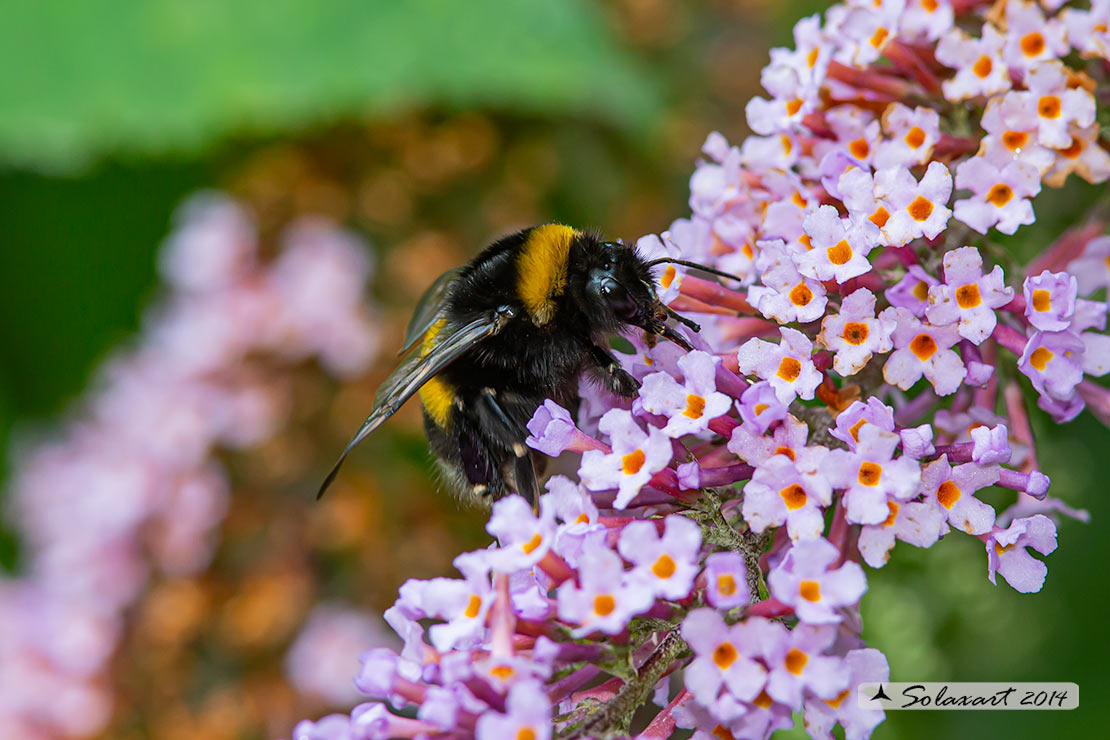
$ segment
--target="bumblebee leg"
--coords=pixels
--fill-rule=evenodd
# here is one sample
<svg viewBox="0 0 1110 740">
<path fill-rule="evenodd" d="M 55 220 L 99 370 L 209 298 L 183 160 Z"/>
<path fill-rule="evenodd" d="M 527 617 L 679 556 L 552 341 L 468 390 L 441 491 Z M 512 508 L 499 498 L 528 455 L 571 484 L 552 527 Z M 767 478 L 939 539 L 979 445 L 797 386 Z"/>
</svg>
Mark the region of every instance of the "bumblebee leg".
<svg viewBox="0 0 1110 740">
<path fill-rule="evenodd" d="M 609 351 L 595 345 L 590 344 L 591 358 L 595 364 L 595 369 L 601 377 L 606 389 L 611 392 L 626 398 L 635 396 L 640 389 L 640 382 L 622 368 L 617 360 Z"/>
<path fill-rule="evenodd" d="M 527 434 L 524 425 L 514 420 L 501 403 L 495 390 L 487 387 L 482 389 L 476 405 L 485 427 L 507 451 L 505 463 L 503 469 L 513 482 L 516 488 L 516 492 L 535 505 L 537 501 L 538 486 L 536 474 L 529 449 L 523 444 Z"/>
</svg>

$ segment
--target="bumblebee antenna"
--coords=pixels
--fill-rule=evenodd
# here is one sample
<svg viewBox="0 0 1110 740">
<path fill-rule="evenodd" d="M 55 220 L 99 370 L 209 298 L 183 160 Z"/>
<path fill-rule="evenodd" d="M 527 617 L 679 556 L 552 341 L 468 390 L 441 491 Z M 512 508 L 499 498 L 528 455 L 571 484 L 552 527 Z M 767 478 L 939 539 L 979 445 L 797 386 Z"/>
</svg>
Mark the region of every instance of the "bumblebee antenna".
<svg viewBox="0 0 1110 740">
<path fill-rule="evenodd" d="M 672 309 L 669 306 L 663 305 L 664 309 L 669 316 L 674 319 L 693 330 L 695 333 L 699 333 L 701 328 L 699 324 L 688 318 L 683 316 Z"/>
<path fill-rule="evenodd" d="M 722 277 L 734 280 L 738 282 L 743 282 L 742 278 L 695 262 L 673 258 L 666 257 L 653 260 L 647 263 L 648 268 L 659 264 L 668 263 L 677 264 L 697 269 Z"/>
</svg>

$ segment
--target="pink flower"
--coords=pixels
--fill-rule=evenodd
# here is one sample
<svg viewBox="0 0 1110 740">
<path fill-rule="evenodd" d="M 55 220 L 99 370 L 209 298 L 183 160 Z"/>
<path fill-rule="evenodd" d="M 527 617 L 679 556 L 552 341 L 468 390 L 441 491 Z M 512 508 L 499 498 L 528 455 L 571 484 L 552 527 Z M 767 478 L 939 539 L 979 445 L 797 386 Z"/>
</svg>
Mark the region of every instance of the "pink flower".
<svg viewBox="0 0 1110 740">
<path fill-rule="evenodd" d="M 1015 519 L 1006 530 L 997 529 L 985 540 L 988 559 L 988 578 L 995 584 L 995 574 L 999 572 L 1015 590 L 1024 593 L 1041 591 L 1047 572 L 1047 567 L 1043 562 L 1032 557 L 1025 548 L 1031 547 L 1043 555 L 1052 553 L 1057 548 L 1056 526 L 1051 520 L 1040 513 L 1030 517 Z"/>
<path fill-rule="evenodd" d="M 796 541 L 779 565 L 769 573 L 768 582 L 772 595 L 793 608 L 801 621 L 807 624 L 827 624 L 841 622 L 840 609 L 857 603 L 867 588 L 862 568 L 856 563 L 849 561 L 834 569 L 829 569 L 838 558 L 839 550 L 825 539 L 817 539 Z"/>
<path fill-rule="evenodd" d="M 875 174 L 875 197 L 884 203 L 890 214 L 889 219 L 880 227 L 883 243 L 892 246 L 900 246 L 922 236 L 933 239 L 944 230 L 952 213 L 947 206 L 952 190 L 952 177 L 945 165 L 933 160 L 919 183 L 905 167 L 895 167 L 881 170 Z"/>
<path fill-rule="evenodd" d="M 835 352 L 834 369 L 843 377 L 854 375 L 865 367 L 874 353 L 885 353 L 892 349 L 891 335 L 896 325 L 893 315 L 887 314 L 875 318 L 875 295 L 866 289 L 858 289 L 843 299 L 839 314 L 824 317 L 818 342 Z"/>
<path fill-rule="evenodd" d="M 789 405 L 797 396 L 810 400 L 821 381 L 820 373 L 816 369 L 811 358 L 812 342 L 801 332 L 783 326 L 780 330 L 782 341 L 778 345 L 759 339 L 751 339 L 738 350 L 739 369 L 746 374 L 755 374 L 768 381 L 782 405 Z"/>
<path fill-rule="evenodd" d="M 997 323 L 994 310 L 1009 303 L 1013 298 L 1014 290 L 1005 285 L 1002 268 L 996 265 L 989 274 L 983 276 L 981 255 L 975 247 L 963 247 L 945 253 L 943 261 L 945 283 L 931 287 L 929 291 L 929 305 L 926 309 L 926 316 L 931 323 L 937 326 L 949 325 L 955 322 L 958 335 L 978 345 L 992 333 Z"/>
<path fill-rule="evenodd" d="M 958 389 L 967 373 L 960 356 L 949 348 L 960 339 L 955 325 L 935 326 L 920 322 L 907 309 L 899 307 L 886 310 L 892 312 L 897 324 L 892 336 L 895 349 L 884 365 L 883 372 L 885 381 L 906 391 L 924 375 L 939 395 L 949 395 Z"/>
<path fill-rule="evenodd" d="M 980 233 L 985 234 L 992 225 L 1004 234 L 1014 234 L 1019 226 L 1034 223 L 1034 215 L 1031 200 L 1040 190 L 1040 178 L 1038 170 L 1032 165 L 1022 161 L 1012 160 L 1002 165 L 996 164 L 985 157 L 974 157 L 958 165 L 956 177 L 956 187 L 973 191 L 971 197 L 957 201 L 954 206 L 955 217 Z"/>
</svg>

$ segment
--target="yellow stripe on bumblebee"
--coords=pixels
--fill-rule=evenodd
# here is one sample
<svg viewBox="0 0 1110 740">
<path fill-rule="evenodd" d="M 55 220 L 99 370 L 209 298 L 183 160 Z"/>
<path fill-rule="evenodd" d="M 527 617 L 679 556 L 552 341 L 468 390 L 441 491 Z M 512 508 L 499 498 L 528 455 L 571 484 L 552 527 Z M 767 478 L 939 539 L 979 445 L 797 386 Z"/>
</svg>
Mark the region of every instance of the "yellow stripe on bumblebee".
<svg viewBox="0 0 1110 740">
<path fill-rule="evenodd" d="M 562 295 L 566 286 L 569 255 L 572 244 L 581 234 L 571 227 L 555 224 L 533 227 L 517 258 L 517 292 L 534 325 L 543 326 L 553 319 L 557 306 L 556 299 Z"/>
</svg>

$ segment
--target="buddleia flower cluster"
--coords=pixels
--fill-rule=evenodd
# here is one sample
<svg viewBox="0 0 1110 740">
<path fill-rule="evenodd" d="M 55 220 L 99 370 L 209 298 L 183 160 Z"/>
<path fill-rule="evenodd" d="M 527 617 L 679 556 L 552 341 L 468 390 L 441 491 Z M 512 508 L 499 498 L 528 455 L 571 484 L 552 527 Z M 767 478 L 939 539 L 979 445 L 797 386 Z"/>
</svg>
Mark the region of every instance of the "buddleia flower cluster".
<svg viewBox="0 0 1110 740">
<path fill-rule="evenodd" d="M 406 582 L 385 618 L 405 641 L 400 654 L 378 649 L 364 655 L 356 686 L 371 699 L 352 712 L 297 726 L 296 740 L 396 737 L 540 740 L 580 737 L 665 738 L 689 728 L 696 738 L 763 738 L 801 716 L 811 737 L 867 738 L 884 714 L 857 702 L 857 684 L 890 677 L 886 656 L 862 642 L 859 608 L 869 569 L 883 568 L 897 545 L 929 548 L 945 537 L 979 539 L 988 576 L 1024 593 L 1041 590 L 1055 541 L 1058 516 L 1086 517 L 1050 494 L 1050 479 L 1040 471 L 1029 414 L 1068 421 L 1086 409 L 1110 423 L 1110 390 L 1092 380 L 1110 370 L 1106 290 L 1110 282 L 1110 237 L 1097 217 L 1058 236 L 1026 264 L 998 240 L 1034 222 L 1037 194 L 1075 177 L 1102 184 L 1110 172 L 1096 101 L 1107 94 L 1110 3 L 943 0 L 856 0 L 797 23 L 794 49 L 775 49 L 761 79 L 768 96 L 753 98 L 745 109 L 754 134 L 737 146 L 712 133 L 691 179 L 690 216 L 635 245 L 645 258 L 682 257 L 736 275 L 735 283 L 671 264 L 658 277 L 657 293 L 670 307 L 702 322 L 691 352 L 635 335 L 622 363 L 643 385 L 629 401 L 584 384 L 576 413 L 548 401 L 533 416 L 528 444 L 547 455 L 577 455 L 577 477 L 552 476 L 536 510 L 516 496 L 495 503 L 487 529 L 497 542 L 454 561 L 461 577 Z M 1006 490 L 999 508 L 979 497 L 991 486 Z"/>
<path fill-rule="evenodd" d="M 362 295 L 371 269 L 362 243 L 328 222 L 307 219 L 288 228 L 280 252 L 270 262 L 261 259 L 256 226 L 246 211 L 228 197 L 207 192 L 187 200 L 159 257 L 167 291 L 144 316 L 144 329 L 132 346 L 109 357 L 92 390 L 60 429 L 31 443 L 13 459 L 12 513 L 23 539 L 21 576 L 0 578 L 0 737 L 32 740 L 94 736 L 105 731 L 117 702 L 110 670 L 135 606 L 152 576 L 184 577 L 203 571 L 210 562 L 230 496 L 229 476 L 216 451 L 249 448 L 266 440 L 290 416 L 293 368 L 315 357 L 335 376 L 361 373 L 377 353 L 378 340 L 372 311 Z"/>
</svg>

